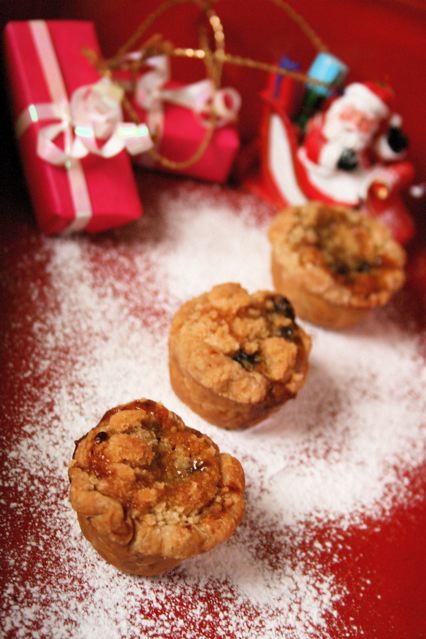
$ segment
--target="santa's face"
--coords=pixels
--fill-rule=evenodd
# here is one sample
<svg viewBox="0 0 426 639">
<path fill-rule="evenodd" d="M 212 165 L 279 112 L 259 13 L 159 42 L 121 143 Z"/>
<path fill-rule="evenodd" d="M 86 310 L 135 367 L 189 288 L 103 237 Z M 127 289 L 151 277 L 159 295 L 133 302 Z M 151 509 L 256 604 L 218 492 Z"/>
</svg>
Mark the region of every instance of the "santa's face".
<svg viewBox="0 0 426 639">
<path fill-rule="evenodd" d="M 356 150 L 361 150 L 367 147 L 371 141 L 380 124 L 380 118 L 375 114 L 369 112 L 353 101 L 342 97 L 334 102 L 327 113 L 325 121 L 324 132 L 327 138 L 331 140 L 339 140 L 349 148 Z"/>
<path fill-rule="evenodd" d="M 345 128 L 345 124 L 348 130 L 356 130 L 360 132 L 360 134 L 368 136 L 375 132 L 377 124 L 377 119 L 365 112 L 357 108 L 353 105 L 347 105 L 341 112 L 339 118 Z"/>
</svg>

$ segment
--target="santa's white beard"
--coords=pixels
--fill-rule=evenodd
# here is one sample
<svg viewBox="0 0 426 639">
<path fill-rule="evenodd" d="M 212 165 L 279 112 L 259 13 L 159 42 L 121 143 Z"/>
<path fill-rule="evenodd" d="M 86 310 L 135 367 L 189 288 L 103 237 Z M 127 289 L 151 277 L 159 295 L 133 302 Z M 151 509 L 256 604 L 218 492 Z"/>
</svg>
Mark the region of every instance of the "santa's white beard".
<svg viewBox="0 0 426 639">
<path fill-rule="evenodd" d="M 337 143 L 344 148 L 352 149 L 355 151 L 360 151 L 368 147 L 371 140 L 371 135 L 366 135 L 356 130 L 341 129 L 340 131 L 336 131 L 332 136 L 327 136 L 330 140 Z"/>
<path fill-rule="evenodd" d="M 334 119 L 326 121 L 323 131 L 326 138 L 330 141 L 338 143 L 345 148 L 350 148 L 356 151 L 362 150 L 369 146 L 374 134 L 374 130 L 366 133 L 360 130 L 350 123 L 346 121 L 336 120 Z"/>
</svg>

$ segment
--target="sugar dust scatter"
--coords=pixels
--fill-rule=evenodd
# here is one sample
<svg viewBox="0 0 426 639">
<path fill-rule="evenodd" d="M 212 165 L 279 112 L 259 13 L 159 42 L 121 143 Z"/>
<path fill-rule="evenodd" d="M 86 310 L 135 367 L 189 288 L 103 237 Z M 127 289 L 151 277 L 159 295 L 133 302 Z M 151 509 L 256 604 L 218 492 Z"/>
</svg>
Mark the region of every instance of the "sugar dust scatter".
<svg viewBox="0 0 426 639">
<path fill-rule="evenodd" d="M 407 477 L 425 460 L 424 416 L 426 411 L 424 363 L 417 358 L 414 339 L 384 311 L 372 315 L 361 327 L 338 334 L 305 325 L 314 342 L 309 378 L 299 397 L 263 423 L 245 432 L 226 432 L 204 422 L 175 397 L 169 385 L 167 362 L 167 330 L 172 315 L 182 302 L 220 282 L 236 280 L 252 291 L 271 287 L 266 229 L 268 216 L 250 196 L 233 205 L 222 191 L 201 186 L 188 191 L 184 185 L 156 197 L 139 224 L 102 236 L 44 239 L 40 251 L 46 275 L 32 284 L 30 304 L 10 327 L 10 337 L 26 324 L 28 357 L 19 370 L 15 402 L 7 408 L 12 420 L 22 425 L 9 446 L 9 458 L 2 470 L 2 483 L 8 495 L 2 502 L 11 515 L 0 524 L 7 551 L 8 582 L 1 603 L 5 636 L 40 638 L 120 639 L 126 637 L 160 638 L 294 639 L 327 637 L 327 624 L 346 593 L 320 559 L 325 546 L 315 541 L 315 530 L 328 525 L 338 534 L 347 528 L 387 517 L 398 503 L 411 498 Z M 108 407 L 143 396 L 153 398 L 180 414 L 186 423 L 211 435 L 222 449 L 240 457 L 247 475 L 247 515 L 233 539 L 205 555 L 189 560 L 170 575 L 150 580 L 122 575 L 98 557 L 82 536 L 68 501 L 67 465 L 73 452 L 73 442 L 94 426 Z"/>
</svg>

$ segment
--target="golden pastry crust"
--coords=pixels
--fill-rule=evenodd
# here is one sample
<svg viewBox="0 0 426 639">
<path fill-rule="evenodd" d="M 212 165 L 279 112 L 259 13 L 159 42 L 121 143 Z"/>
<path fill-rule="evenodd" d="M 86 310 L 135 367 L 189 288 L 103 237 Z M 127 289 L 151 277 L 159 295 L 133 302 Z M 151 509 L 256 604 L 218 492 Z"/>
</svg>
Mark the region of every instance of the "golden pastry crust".
<svg viewBox="0 0 426 639">
<path fill-rule="evenodd" d="M 113 408 L 107 412 L 97 426 L 77 442 L 69 470 L 71 504 L 77 513 L 82 532 L 100 554 L 118 569 L 131 574 L 148 576 L 161 574 L 177 566 L 183 559 L 207 551 L 231 536 L 243 517 L 244 509 L 244 473 L 238 460 L 227 454 L 221 454 L 212 440 L 194 429 L 188 428 L 178 416 L 161 405 L 150 400 L 143 399 Z"/>
<path fill-rule="evenodd" d="M 308 356 L 311 345 L 310 337 L 296 324 L 293 308 L 285 297 L 266 291 L 260 291 L 251 295 L 237 283 L 226 283 L 215 287 L 210 291 L 184 304 L 177 312 L 172 322 L 169 340 L 169 366 L 171 382 L 176 394 L 196 412 L 209 422 L 230 429 L 247 426 L 261 420 L 274 409 L 296 395 L 304 383 L 308 368 Z"/>
<path fill-rule="evenodd" d="M 299 316 L 304 319 L 329 328 L 342 328 L 353 324 L 364 318 L 370 309 L 385 305 L 396 291 L 401 288 L 405 280 L 404 270 L 405 258 L 404 250 L 392 237 L 388 228 L 378 221 L 352 209 L 309 201 L 306 205 L 290 207 L 278 215 L 270 226 L 269 237 L 272 247 L 272 272 L 274 284 L 277 290 L 290 297 Z"/>
</svg>

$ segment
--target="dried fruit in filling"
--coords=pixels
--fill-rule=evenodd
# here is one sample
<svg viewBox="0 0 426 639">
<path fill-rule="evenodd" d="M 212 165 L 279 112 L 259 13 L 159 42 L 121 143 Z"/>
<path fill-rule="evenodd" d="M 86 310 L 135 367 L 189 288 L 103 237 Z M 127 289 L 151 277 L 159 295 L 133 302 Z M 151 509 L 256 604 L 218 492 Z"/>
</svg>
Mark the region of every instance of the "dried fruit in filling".
<svg viewBox="0 0 426 639">
<path fill-rule="evenodd" d="M 238 460 L 227 454 L 222 454 L 210 438 L 193 429 L 186 427 L 181 419 L 162 405 L 150 400 L 142 399 L 113 409 L 107 412 L 97 426 L 77 442 L 69 470 L 71 504 L 77 513 L 82 532 L 100 554 L 115 567 L 127 573 L 147 576 L 160 574 L 172 569 L 186 558 L 207 551 L 231 536 L 243 517 L 244 507 L 244 473 Z"/>
<path fill-rule="evenodd" d="M 287 400 L 295 396 L 304 383 L 308 368 L 308 357 L 311 343 L 309 337 L 297 323 L 292 303 L 285 296 L 267 291 L 260 291 L 251 295 L 237 283 L 227 283 L 216 286 L 210 291 L 184 304 L 177 312 L 172 322 L 169 340 L 169 368 L 172 385 L 178 396 L 196 412 L 208 421 L 225 428 L 244 427 L 259 421 Z"/>
</svg>

